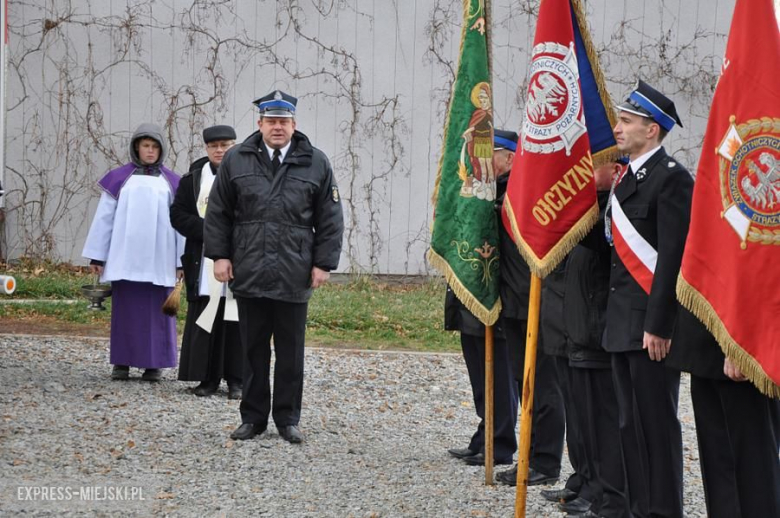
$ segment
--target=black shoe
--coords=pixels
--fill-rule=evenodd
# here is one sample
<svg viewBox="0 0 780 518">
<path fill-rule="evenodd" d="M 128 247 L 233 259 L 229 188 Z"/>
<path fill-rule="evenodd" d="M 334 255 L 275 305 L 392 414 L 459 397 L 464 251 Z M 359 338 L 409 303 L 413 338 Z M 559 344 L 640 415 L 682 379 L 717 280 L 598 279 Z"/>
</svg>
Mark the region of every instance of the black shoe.
<svg viewBox="0 0 780 518">
<path fill-rule="evenodd" d="M 242 398 L 242 385 L 234 385 L 228 384 L 228 399 L 233 400 L 237 400 Z"/>
<path fill-rule="evenodd" d="M 115 365 L 112 367 L 111 378 L 113 380 L 129 380 L 129 366 Z"/>
<path fill-rule="evenodd" d="M 590 508 L 592 504 L 584 498 L 578 497 L 568 502 L 565 502 L 558 504 L 558 508 L 562 511 L 566 512 L 570 514 L 581 514 L 587 512 Z"/>
<path fill-rule="evenodd" d="M 208 397 L 214 395 L 217 391 L 219 386 L 219 382 L 203 381 L 193 391 L 196 396 L 203 397 Z"/>
<path fill-rule="evenodd" d="M 285 440 L 293 444 L 298 444 L 303 442 L 303 436 L 300 431 L 296 425 L 287 425 L 279 428 L 278 430 L 281 437 Z"/>
<path fill-rule="evenodd" d="M 517 465 L 515 464 L 511 469 L 501 472 L 497 473 L 495 479 L 500 483 L 514 487 L 516 486 L 517 472 Z"/>
<path fill-rule="evenodd" d="M 542 497 L 551 502 L 562 503 L 569 502 L 577 498 L 578 495 L 579 494 L 565 487 L 561 489 L 557 489 L 543 490 L 540 493 Z"/>
<path fill-rule="evenodd" d="M 240 426 L 230 434 L 230 438 L 234 440 L 247 440 L 251 439 L 257 435 L 262 434 L 266 429 L 266 425 L 261 425 L 250 423 L 244 423 Z"/>
<path fill-rule="evenodd" d="M 142 375 L 141 379 L 144 381 L 149 381 L 156 382 L 161 380 L 162 374 L 162 369 L 146 369 Z"/>
<path fill-rule="evenodd" d="M 483 453 L 479 453 L 468 457 L 463 457 L 462 459 L 466 464 L 471 465 L 476 465 L 483 466 L 485 463 L 485 457 Z M 503 459 L 499 460 L 494 460 L 494 465 L 508 465 L 512 464 L 512 459 Z"/>
<path fill-rule="evenodd" d="M 455 448 L 451 449 L 448 449 L 448 453 L 455 458 L 462 459 L 466 457 L 470 457 L 478 454 L 480 452 L 473 451 L 468 448 L 459 449 Z"/>
<path fill-rule="evenodd" d="M 546 485 L 552 484 L 558 481 L 559 477 L 555 476 L 548 475 L 536 470 L 533 468 L 529 468 L 527 486 Z"/>
</svg>

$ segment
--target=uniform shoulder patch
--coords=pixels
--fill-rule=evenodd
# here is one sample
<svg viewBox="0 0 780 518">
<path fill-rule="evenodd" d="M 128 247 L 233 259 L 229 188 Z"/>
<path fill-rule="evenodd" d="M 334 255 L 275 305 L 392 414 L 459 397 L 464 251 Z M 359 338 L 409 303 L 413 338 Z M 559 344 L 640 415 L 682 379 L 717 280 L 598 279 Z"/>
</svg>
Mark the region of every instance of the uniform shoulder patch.
<svg viewBox="0 0 780 518">
<path fill-rule="evenodd" d="M 331 191 L 332 189 L 332 199 L 334 203 L 339 203 L 340 199 L 338 188 L 337 186 L 332 186 Z"/>
</svg>

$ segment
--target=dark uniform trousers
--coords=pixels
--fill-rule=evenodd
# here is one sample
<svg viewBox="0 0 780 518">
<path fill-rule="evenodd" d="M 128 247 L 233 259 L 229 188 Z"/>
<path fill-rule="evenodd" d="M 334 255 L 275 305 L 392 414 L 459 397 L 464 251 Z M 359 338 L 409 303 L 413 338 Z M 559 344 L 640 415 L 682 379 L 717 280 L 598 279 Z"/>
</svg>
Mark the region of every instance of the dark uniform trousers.
<svg viewBox="0 0 780 518">
<path fill-rule="evenodd" d="M 592 509 L 604 518 L 626 518 L 630 516 L 625 484 L 625 476 L 620 441 L 617 404 L 611 370 L 607 368 L 584 368 L 570 367 L 573 390 L 571 411 L 577 427 L 581 432 L 582 463 L 578 473 L 588 480 L 578 494 L 593 504 Z"/>
<path fill-rule="evenodd" d="M 590 466 L 588 465 L 583 433 L 580 426 L 580 418 L 573 388 L 579 389 L 574 378 L 575 369 L 569 365 L 568 357 L 554 356 L 558 379 L 564 403 L 566 434 L 566 442 L 570 464 L 572 465 L 573 473 L 566 481 L 565 487 L 577 493 L 580 497 L 594 504 L 600 501 L 601 490 L 596 476 L 590 472 Z"/>
<path fill-rule="evenodd" d="M 780 459 L 777 454 L 780 447 L 780 400 L 770 399 L 762 394 L 749 382 L 735 382 L 728 380 L 717 380 L 691 375 L 691 393 L 694 410 L 704 488 L 707 504 L 707 511 L 710 518 L 747 518 L 780 517 Z"/>
<path fill-rule="evenodd" d="M 529 466 L 535 470 L 550 476 L 559 476 L 560 472 L 565 430 L 565 414 L 561 390 L 559 386 L 554 357 L 547 355 L 538 347 L 536 367 L 531 448 Z M 514 376 L 518 386 L 518 393 L 522 395 L 527 325 L 527 320 L 503 318 L 502 323 L 509 350 L 511 364 L 514 368 Z"/>
<path fill-rule="evenodd" d="M 494 460 L 510 463 L 517 448 L 517 440 L 515 432 L 518 410 L 518 394 L 506 342 L 502 339 L 495 339 L 494 347 Z M 472 438 L 468 448 L 476 452 L 484 452 L 485 436 L 484 430 L 485 388 L 485 338 L 461 332 L 461 345 L 471 384 L 475 407 L 480 423 Z"/>
<path fill-rule="evenodd" d="M 267 424 L 270 412 L 277 427 L 298 425 L 301 413 L 304 371 L 304 344 L 307 309 L 308 303 L 292 303 L 264 298 L 250 298 L 236 297 L 238 304 L 240 333 L 245 349 L 245 365 L 242 400 L 240 407 L 242 422 L 260 425 Z M 273 336 L 275 357 L 273 407 L 271 403 L 270 370 L 271 351 L 270 343 Z"/>
<path fill-rule="evenodd" d="M 680 376 L 679 371 L 667 368 L 664 362 L 651 361 L 646 350 L 616 353 L 612 354 L 612 372 L 618 404 L 620 433 L 626 472 L 631 511 L 636 518 L 663 517 L 683 518 L 682 446 L 681 427 L 677 416 Z"/>
</svg>

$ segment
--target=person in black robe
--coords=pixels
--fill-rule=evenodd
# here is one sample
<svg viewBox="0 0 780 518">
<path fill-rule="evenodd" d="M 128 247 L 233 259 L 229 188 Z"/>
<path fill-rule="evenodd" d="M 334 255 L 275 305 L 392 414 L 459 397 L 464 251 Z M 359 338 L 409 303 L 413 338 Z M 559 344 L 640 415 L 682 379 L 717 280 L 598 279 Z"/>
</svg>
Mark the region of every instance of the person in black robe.
<svg viewBox="0 0 780 518">
<path fill-rule="evenodd" d="M 231 126 L 219 125 L 207 128 L 202 132 L 207 155 L 193 162 L 188 173 L 183 177 L 171 208 L 171 220 L 173 227 L 187 239 L 182 259 L 187 295 L 188 306 L 180 357 L 178 379 L 182 381 L 198 381 L 202 382 L 194 389 L 194 394 L 201 397 L 214 395 L 218 390 L 222 378 L 227 381 L 229 399 L 240 399 L 242 392 L 243 353 L 241 343 L 238 322 L 225 320 L 226 292 L 223 288 L 210 333 L 196 323 L 210 301 L 210 285 L 217 282 L 208 268 L 204 268 L 203 247 L 203 223 L 210 189 L 224 155 L 235 142 L 236 134 Z"/>
</svg>

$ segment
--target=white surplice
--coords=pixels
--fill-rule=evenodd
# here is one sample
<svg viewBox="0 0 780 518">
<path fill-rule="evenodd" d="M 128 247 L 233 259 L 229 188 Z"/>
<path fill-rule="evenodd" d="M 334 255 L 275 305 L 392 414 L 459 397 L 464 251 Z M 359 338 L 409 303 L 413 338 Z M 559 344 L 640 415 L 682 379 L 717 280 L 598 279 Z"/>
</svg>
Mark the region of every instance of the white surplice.
<svg viewBox="0 0 780 518">
<path fill-rule="evenodd" d="M 101 282 L 124 280 L 150 283 L 160 286 L 173 287 L 176 282 L 176 268 L 181 266 L 185 238 L 173 229 L 170 222 L 170 206 L 174 197 L 170 187 L 164 176 L 132 175 L 122 187 L 117 200 L 105 192 L 101 196 L 82 254 L 86 258 L 105 262 Z"/>
</svg>

